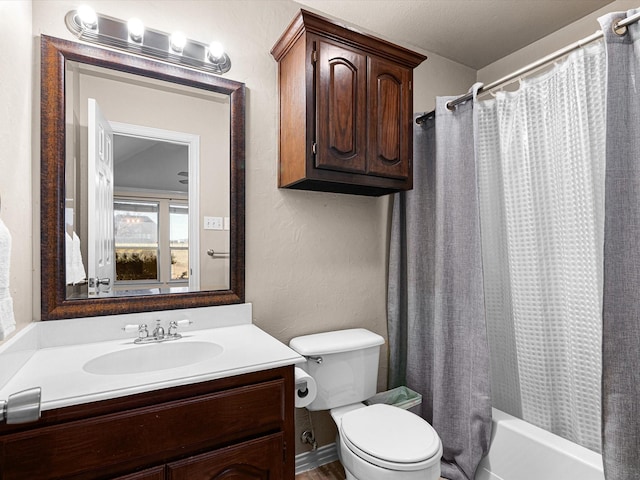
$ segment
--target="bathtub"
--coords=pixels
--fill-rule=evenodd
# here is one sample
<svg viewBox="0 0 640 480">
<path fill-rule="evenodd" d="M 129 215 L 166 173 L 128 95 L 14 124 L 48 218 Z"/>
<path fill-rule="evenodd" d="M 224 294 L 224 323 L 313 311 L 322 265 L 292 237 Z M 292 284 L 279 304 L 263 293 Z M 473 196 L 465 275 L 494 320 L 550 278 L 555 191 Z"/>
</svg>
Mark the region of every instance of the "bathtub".
<svg viewBox="0 0 640 480">
<path fill-rule="evenodd" d="M 501 411 L 493 408 L 493 418 L 491 446 L 488 454 L 482 461 L 476 473 L 475 480 L 604 480 L 601 455 Z"/>
</svg>

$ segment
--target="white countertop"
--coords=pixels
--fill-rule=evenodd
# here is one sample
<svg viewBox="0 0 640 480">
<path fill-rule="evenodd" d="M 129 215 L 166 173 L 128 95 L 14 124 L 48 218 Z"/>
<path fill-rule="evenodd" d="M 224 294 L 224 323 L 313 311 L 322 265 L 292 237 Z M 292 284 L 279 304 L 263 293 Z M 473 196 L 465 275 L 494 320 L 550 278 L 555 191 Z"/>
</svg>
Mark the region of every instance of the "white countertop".
<svg viewBox="0 0 640 480">
<path fill-rule="evenodd" d="M 148 348 L 150 345 L 133 345 L 133 337 L 86 343 L 77 343 L 39 347 L 29 353 L 28 358 L 21 360 L 22 366 L 0 388 L 0 399 L 6 400 L 13 393 L 39 386 L 42 390 L 41 409 L 46 410 L 119 397 L 153 390 L 205 381 L 304 362 L 304 358 L 276 339 L 249 322 L 235 325 L 207 328 L 196 330 L 192 328 L 182 332 L 183 338 L 169 343 L 211 342 L 221 346 L 223 352 L 210 358 L 185 366 L 140 373 L 109 375 L 89 373 L 82 368 L 88 361 L 105 354 L 131 348 Z M 0 366 L 4 355 L 12 355 L 11 349 L 4 348 L 0 353 Z M 128 323 L 123 317 L 120 323 Z"/>
</svg>

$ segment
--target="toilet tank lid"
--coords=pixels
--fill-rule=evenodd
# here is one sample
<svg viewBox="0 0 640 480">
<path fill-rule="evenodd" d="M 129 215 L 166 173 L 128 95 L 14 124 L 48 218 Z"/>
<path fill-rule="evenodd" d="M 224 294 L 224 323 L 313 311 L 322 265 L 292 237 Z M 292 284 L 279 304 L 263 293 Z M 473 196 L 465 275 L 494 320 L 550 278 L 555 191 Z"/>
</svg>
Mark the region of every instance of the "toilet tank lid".
<svg viewBox="0 0 640 480">
<path fill-rule="evenodd" d="M 290 341 L 289 346 L 298 353 L 305 356 L 339 353 L 372 347 L 380 345 L 384 343 L 384 337 L 362 328 L 356 328 L 301 336 L 294 338 Z"/>
</svg>

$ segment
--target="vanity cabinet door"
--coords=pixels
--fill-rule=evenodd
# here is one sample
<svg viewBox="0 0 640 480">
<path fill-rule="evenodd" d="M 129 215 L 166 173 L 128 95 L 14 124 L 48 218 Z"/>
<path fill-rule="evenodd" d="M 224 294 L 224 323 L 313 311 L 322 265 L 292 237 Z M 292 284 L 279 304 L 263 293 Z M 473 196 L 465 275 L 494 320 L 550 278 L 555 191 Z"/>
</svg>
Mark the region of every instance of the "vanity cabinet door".
<svg viewBox="0 0 640 480">
<path fill-rule="evenodd" d="M 165 480 L 165 466 L 159 466 L 152 468 L 148 469 L 138 472 L 118 477 L 112 480 Z"/>
<path fill-rule="evenodd" d="M 229 480 L 233 479 L 252 480 L 278 480 L 283 478 L 283 467 L 284 463 L 283 452 L 284 445 L 282 433 L 278 433 L 263 438 L 181 460 L 167 465 L 167 480 Z"/>
</svg>

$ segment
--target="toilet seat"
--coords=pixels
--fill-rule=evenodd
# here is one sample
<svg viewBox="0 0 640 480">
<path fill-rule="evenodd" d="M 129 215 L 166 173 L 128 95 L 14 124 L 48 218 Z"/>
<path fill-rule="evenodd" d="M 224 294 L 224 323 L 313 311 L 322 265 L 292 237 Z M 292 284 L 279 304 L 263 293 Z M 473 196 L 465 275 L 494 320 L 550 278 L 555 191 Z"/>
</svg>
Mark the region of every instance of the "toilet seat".
<svg viewBox="0 0 640 480">
<path fill-rule="evenodd" d="M 377 404 L 348 412 L 342 416 L 340 426 L 340 435 L 345 445 L 357 456 L 375 465 L 389 470 L 408 471 L 424 469 L 440 461 L 442 450 L 440 439 L 434 429 L 425 420 L 405 410 L 385 404 Z"/>
</svg>

